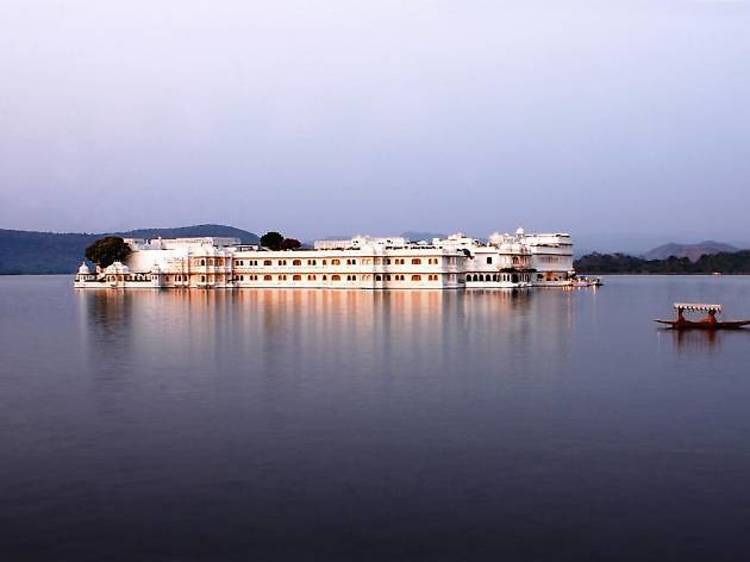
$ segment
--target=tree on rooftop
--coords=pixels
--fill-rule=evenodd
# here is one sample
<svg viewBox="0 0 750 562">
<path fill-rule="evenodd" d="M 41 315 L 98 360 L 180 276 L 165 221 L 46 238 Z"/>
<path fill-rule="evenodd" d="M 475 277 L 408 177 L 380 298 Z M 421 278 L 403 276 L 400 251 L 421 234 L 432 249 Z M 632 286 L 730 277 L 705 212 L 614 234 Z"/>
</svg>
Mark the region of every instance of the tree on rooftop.
<svg viewBox="0 0 750 562">
<path fill-rule="evenodd" d="M 123 238 L 115 236 L 108 236 L 94 242 L 86 248 L 85 253 L 86 258 L 100 267 L 105 268 L 116 261 L 125 262 L 127 258 L 132 252 L 130 246 L 124 242 Z"/>
<path fill-rule="evenodd" d="M 292 238 L 284 238 L 281 244 L 281 249 L 286 250 L 294 250 L 300 248 L 302 244 L 299 240 Z"/>
<path fill-rule="evenodd" d="M 284 236 L 279 233 L 280 232 L 270 231 L 265 234 L 260 238 L 260 242 L 261 246 L 268 248 L 272 250 L 280 250 L 282 244 L 284 240 Z"/>
</svg>

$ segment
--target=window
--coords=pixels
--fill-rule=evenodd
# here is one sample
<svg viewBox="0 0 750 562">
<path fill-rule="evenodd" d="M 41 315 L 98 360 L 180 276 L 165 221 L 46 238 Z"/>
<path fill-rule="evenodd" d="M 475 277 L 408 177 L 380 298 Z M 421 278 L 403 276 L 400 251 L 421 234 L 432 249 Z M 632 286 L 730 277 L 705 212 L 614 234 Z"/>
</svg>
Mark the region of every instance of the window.
<svg viewBox="0 0 750 562">
<path fill-rule="evenodd" d="M 391 264 L 391 260 L 390 258 L 386 258 L 386 259 L 385 263 L 387 264 Z"/>
<path fill-rule="evenodd" d="M 200 265 L 203 266 L 207 265 L 206 264 L 205 259 L 201 259 L 200 261 Z"/>
<path fill-rule="evenodd" d="M 417 265 L 422 263 L 420 258 L 413 258 L 412 257 L 411 262 L 413 265 Z"/>
<path fill-rule="evenodd" d="M 281 266 L 285 266 L 287 262 L 285 261 L 287 260 L 278 260 L 278 265 Z"/>
<path fill-rule="evenodd" d="M 331 262 L 332 265 L 340 265 L 340 259 L 335 258 L 337 259 L 332 259 Z"/>
<path fill-rule="evenodd" d="M 292 263 L 293 266 L 301 266 L 302 264 L 301 260 L 297 259 L 294 259 Z"/>
<path fill-rule="evenodd" d="M 263 281 L 272 281 L 272 276 L 270 275 L 264 275 Z"/>
<path fill-rule="evenodd" d="M 491 257 L 487 257 L 486 259 L 486 263 L 488 264 L 492 264 L 493 262 L 493 258 Z"/>
<path fill-rule="evenodd" d="M 378 274 L 375 276 L 375 280 L 377 281 L 381 281 L 382 280 L 382 276 Z"/>
<path fill-rule="evenodd" d="M 421 275 L 417 275 L 419 274 L 415 275 L 412 275 L 411 277 L 411 281 L 421 281 Z"/>
<path fill-rule="evenodd" d="M 387 275 L 386 276 L 386 280 L 389 281 L 391 280 L 391 275 L 389 274 Z"/>
<path fill-rule="evenodd" d="M 293 281 L 300 281 L 302 280 L 302 276 L 298 274 L 294 274 L 296 275 L 293 275 Z"/>
<path fill-rule="evenodd" d="M 204 275 L 202 275 L 200 279 L 201 279 L 201 282 L 205 283 L 206 279 L 206 276 Z"/>
<path fill-rule="evenodd" d="M 324 266 L 327 265 L 327 260 L 323 259 L 322 261 L 322 265 Z"/>
<path fill-rule="evenodd" d="M 374 259 L 374 263 L 377 265 L 381 265 L 382 263 L 382 258 L 377 257 Z"/>
<path fill-rule="evenodd" d="M 308 274 L 307 277 L 308 280 L 316 280 L 316 275 L 312 274 Z"/>
<path fill-rule="evenodd" d="M 271 266 L 272 264 L 271 260 L 264 260 L 263 265 L 266 266 Z"/>
<path fill-rule="evenodd" d="M 340 275 L 334 274 L 336 275 L 332 275 L 331 278 L 332 281 L 340 281 Z"/>
</svg>

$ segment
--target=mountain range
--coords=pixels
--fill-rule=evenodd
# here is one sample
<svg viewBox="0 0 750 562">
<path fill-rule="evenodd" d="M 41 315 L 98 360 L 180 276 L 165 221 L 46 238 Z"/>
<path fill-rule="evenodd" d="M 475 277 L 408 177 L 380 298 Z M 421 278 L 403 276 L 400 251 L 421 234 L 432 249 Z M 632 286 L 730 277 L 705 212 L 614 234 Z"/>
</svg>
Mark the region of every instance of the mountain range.
<svg viewBox="0 0 750 562">
<path fill-rule="evenodd" d="M 86 247 L 94 241 L 109 234 L 132 238 L 183 237 L 195 237 L 206 236 L 239 238 L 242 243 L 253 244 L 259 241 L 257 234 L 229 226 L 209 224 L 172 228 L 149 228 L 110 233 L 59 233 L 0 229 L 0 274 L 54 274 L 75 272 L 83 258 Z"/>
<path fill-rule="evenodd" d="M 645 253 L 642 257 L 647 260 L 663 260 L 671 257 L 682 258 L 687 258 L 692 262 L 696 262 L 704 255 L 712 255 L 722 253 L 729 253 L 736 252 L 740 249 L 729 244 L 709 240 L 693 244 L 688 244 L 670 243 L 659 246 Z"/>
</svg>

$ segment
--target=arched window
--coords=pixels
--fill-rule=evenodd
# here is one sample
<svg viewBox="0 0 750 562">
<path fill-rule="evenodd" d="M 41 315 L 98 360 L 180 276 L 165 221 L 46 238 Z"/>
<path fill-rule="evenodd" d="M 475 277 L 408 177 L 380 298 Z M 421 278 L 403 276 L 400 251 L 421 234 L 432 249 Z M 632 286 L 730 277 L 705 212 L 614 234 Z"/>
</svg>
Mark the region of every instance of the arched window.
<svg viewBox="0 0 750 562">
<path fill-rule="evenodd" d="M 302 264 L 301 260 L 297 259 L 293 260 L 293 266 L 298 266 L 302 265 Z"/>
<path fill-rule="evenodd" d="M 421 281 L 421 275 L 416 274 L 411 276 L 411 281 Z"/>
<path fill-rule="evenodd" d="M 340 281 L 340 275 L 335 274 L 331 276 L 331 280 L 334 281 Z"/>
<path fill-rule="evenodd" d="M 272 265 L 272 261 L 270 260 L 264 260 L 263 265 L 266 266 L 270 266 Z"/>
<path fill-rule="evenodd" d="M 417 265 L 422 263 L 421 259 L 419 258 L 412 258 L 411 261 L 412 264 Z"/>
<path fill-rule="evenodd" d="M 298 274 L 294 274 L 296 275 L 293 275 L 293 281 L 300 281 L 302 280 L 302 276 Z"/>
<path fill-rule="evenodd" d="M 270 275 L 264 275 L 263 281 L 272 281 L 272 276 Z"/>
<path fill-rule="evenodd" d="M 340 265 L 340 259 L 334 258 L 336 259 L 332 259 L 331 262 L 332 265 Z"/>
<path fill-rule="evenodd" d="M 378 274 L 376 274 L 375 279 L 376 281 L 380 281 L 382 280 L 382 276 Z"/>
<path fill-rule="evenodd" d="M 207 265 L 206 264 L 205 259 L 201 259 L 200 261 L 200 265 L 203 266 Z"/>
</svg>

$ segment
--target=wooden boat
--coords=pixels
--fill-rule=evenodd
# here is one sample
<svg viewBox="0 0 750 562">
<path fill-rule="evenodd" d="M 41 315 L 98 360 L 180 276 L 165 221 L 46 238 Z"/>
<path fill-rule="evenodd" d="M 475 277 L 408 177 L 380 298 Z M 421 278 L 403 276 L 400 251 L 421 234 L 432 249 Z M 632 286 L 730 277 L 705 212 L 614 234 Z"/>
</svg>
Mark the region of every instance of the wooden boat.
<svg viewBox="0 0 750 562">
<path fill-rule="evenodd" d="M 676 319 L 670 320 L 656 319 L 655 322 L 669 326 L 669 328 L 679 330 L 699 329 L 706 330 L 729 329 L 739 329 L 750 324 L 750 320 L 736 321 L 721 321 L 717 320 L 716 315 L 722 313 L 722 306 L 717 304 L 687 303 L 675 303 L 673 306 L 677 313 Z M 684 311 L 697 312 L 707 312 L 706 316 L 698 320 L 689 320 L 684 317 Z"/>
<path fill-rule="evenodd" d="M 598 287 L 603 285 L 601 278 L 597 277 L 593 277 L 577 276 L 569 281 L 569 286 L 577 288 L 586 287 Z"/>
</svg>

